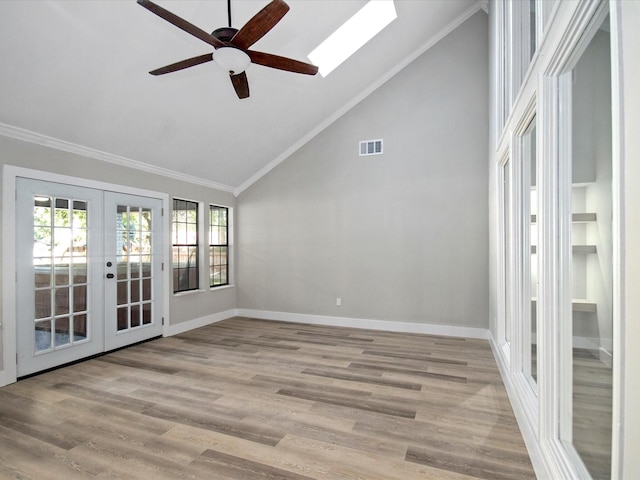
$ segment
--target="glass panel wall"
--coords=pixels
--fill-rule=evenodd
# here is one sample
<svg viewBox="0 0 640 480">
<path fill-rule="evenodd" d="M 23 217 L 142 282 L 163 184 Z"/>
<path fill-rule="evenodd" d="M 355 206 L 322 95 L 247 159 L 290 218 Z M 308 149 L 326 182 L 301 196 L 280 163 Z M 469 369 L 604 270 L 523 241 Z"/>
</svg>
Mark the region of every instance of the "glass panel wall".
<svg viewBox="0 0 640 480">
<path fill-rule="evenodd" d="M 511 202 L 511 163 L 508 159 L 503 168 L 503 214 L 504 236 L 503 240 L 504 248 L 504 276 L 505 280 L 504 285 L 504 298 L 505 302 L 504 309 L 504 330 L 505 342 L 510 345 L 512 333 L 512 292 L 513 287 L 511 283 L 512 259 L 511 230 L 511 217 L 512 213 Z"/>
<path fill-rule="evenodd" d="M 614 350 L 613 326 L 620 312 L 614 308 L 614 290 L 619 293 L 620 265 L 624 265 L 624 252 L 616 249 L 624 184 L 620 183 L 612 147 L 617 134 L 611 115 L 618 110 L 612 99 L 612 64 L 609 19 L 605 18 L 609 1 L 563 2 L 556 16 L 549 16 L 550 6 L 539 0 L 527 0 L 520 2 L 496 2 L 495 29 L 499 44 L 495 50 L 496 91 L 495 121 L 513 136 L 507 139 L 498 131 L 494 160 L 500 164 L 498 178 L 500 206 L 497 232 L 504 260 L 499 266 L 504 281 L 500 299 L 504 319 L 497 328 L 502 347 L 510 343 L 511 348 L 497 349 L 524 412 L 530 422 L 523 430 L 552 448 L 542 453 L 544 465 L 558 478 L 610 479 L 619 467 L 621 454 L 628 454 L 615 446 L 622 434 L 613 422 L 614 355 L 620 355 L 619 349 Z M 544 42 L 549 55 L 536 56 L 536 47 L 544 31 L 553 32 Z M 540 19 L 549 24 L 543 29 L 535 24 Z"/>
<path fill-rule="evenodd" d="M 529 296 L 526 301 L 529 307 L 525 313 L 525 343 L 527 344 L 523 361 L 525 373 L 529 374 L 535 384 L 537 377 L 537 309 L 538 275 L 538 257 L 537 253 L 538 243 L 537 214 L 537 187 L 536 118 L 534 117 L 522 138 L 523 146 L 523 161 L 525 193 L 529 197 L 524 199 L 525 215 L 525 221 L 529 228 L 528 244 L 525 246 L 528 263 Z"/>
<path fill-rule="evenodd" d="M 537 11 L 537 0 L 529 0 L 529 9 L 528 13 L 529 25 L 528 47 L 529 61 L 533 58 L 537 47 L 537 31 L 536 33 L 537 25 L 536 21 Z"/>
<path fill-rule="evenodd" d="M 572 252 L 571 271 L 572 379 L 572 433 L 573 445 L 593 478 L 610 479 L 611 461 L 612 404 L 613 310 L 612 183 L 611 67 L 609 23 L 607 17 L 570 73 L 571 77 L 571 218 L 565 220 L 571 223 L 571 247 Z"/>
</svg>

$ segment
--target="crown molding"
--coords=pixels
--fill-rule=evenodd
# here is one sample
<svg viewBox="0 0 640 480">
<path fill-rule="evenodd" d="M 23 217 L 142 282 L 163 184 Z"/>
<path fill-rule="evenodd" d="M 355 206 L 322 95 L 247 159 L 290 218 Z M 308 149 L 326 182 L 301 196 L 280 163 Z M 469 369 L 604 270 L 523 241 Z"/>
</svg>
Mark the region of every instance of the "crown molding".
<svg viewBox="0 0 640 480">
<path fill-rule="evenodd" d="M 478 11 L 482 10 L 486 2 L 482 0 L 478 0 L 457 17 L 415 50 L 371 84 L 355 97 L 288 148 L 235 189 L 234 195 L 238 196 L 256 182 L 311 140 L 383 85 L 420 56 L 461 25 Z"/>
<path fill-rule="evenodd" d="M 29 143 L 35 144 L 113 164 L 123 166 L 173 179 L 203 186 L 214 189 L 231 193 L 235 193 L 236 188 L 231 186 L 205 180 L 201 178 L 185 174 L 124 157 L 112 154 L 59 139 L 28 130 L 6 124 L 0 122 L 0 135 Z"/>
</svg>

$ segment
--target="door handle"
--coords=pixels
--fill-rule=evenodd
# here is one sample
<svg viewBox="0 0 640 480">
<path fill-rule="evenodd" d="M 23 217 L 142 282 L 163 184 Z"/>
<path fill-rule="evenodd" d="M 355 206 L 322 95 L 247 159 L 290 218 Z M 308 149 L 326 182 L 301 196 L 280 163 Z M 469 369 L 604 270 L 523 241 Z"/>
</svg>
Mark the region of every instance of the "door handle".
<svg viewBox="0 0 640 480">
<path fill-rule="evenodd" d="M 109 279 L 110 279 L 114 278 L 114 274 L 113 273 L 109 273 L 105 276 Z"/>
</svg>

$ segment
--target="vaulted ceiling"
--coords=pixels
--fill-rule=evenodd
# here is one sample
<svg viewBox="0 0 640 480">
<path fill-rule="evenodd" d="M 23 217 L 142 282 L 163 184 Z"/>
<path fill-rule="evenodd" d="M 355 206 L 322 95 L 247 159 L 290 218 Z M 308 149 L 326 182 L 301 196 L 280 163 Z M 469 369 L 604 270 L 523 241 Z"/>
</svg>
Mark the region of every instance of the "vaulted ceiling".
<svg viewBox="0 0 640 480">
<path fill-rule="evenodd" d="M 327 77 L 299 75 L 251 64 L 247 71 L 251 93 L 250 99 L 238 100 L 227 74 L 212 62 L 160 77 L 149 76 L 148 70 L 212 51 L 212 47 L 160 19 L 131 0 L 2 0 L 0 4 L 0 133 L 69 149 L 77 148 L 103 159 L 189 179 L 237 193 L 290 154 L 480 8 L 476 0 L 395 0 L 398 19 Z M 286 0 L 290 7 L 288 14 L 264 37 L 251 48 L 308 62 L 307 54 L 365 4 L 365 0 Z M 209 32 L 227 25 L 227 0 L 156 0 L 156 3 Z M 269 0 L 231 0 L 233 26 L 239 28 L 267 4 Z"/>
</svg>

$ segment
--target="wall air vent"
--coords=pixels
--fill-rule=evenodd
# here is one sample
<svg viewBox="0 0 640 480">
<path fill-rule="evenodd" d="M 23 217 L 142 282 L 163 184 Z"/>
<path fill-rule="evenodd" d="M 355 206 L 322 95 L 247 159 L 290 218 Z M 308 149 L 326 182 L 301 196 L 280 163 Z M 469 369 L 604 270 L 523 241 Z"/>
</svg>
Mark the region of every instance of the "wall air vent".
<svg viewBox="0 0 640 480">
<path fill-rule="evenodd" d="M 362 156 L 374 155 L 378 155 L 383 153 L 383 139 L 378 139 L 376 140 L 372 140 L 360 141 L 359 155 Z"/>
</svg>

